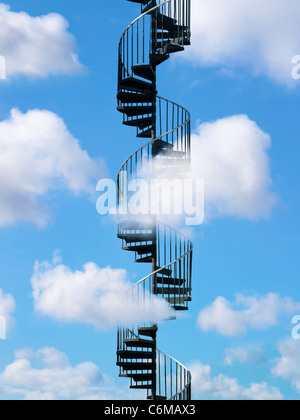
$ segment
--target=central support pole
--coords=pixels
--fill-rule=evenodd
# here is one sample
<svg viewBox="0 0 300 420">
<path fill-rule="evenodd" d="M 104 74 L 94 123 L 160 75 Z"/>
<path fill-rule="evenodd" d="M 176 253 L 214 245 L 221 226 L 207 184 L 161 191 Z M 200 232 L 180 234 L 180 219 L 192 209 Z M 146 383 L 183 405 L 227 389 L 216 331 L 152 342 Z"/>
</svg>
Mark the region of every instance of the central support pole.
<svg viewBox="0 0 300 420">
<path fill-rule="evenodd" d="M 157 88 L 156 75 L 156 67 L 152 67 L 153 74 L 154 76 L 153 80 L 154 92 L 155 92 L 152 103 L 152 128 L 151 137 L 153 142 L 152 145 L 152 159 L 155 159 L 155 144 L 156 134 L 157 118 L 156 99 L 157 93 L 156 86 Z M 154 346 L 152 350 L 153 354 L 153 360 L 154 362 L 152 380 L 152 392 L 151 399 L 156 401 L 157 397 L 157 359 L 156 355 L 157 341 L 157 336 L 158 326 L 154 326 L 156 327 L 152 337 L 154 342 Z M 153 222 L 153 238 L 152 261 L 152 272 L 154 272 L 158 269 L 157 262 L 157 221 L 154 215 Z M 155 50 L 156 45 L 157 23 L 157 11 L 153 11 L 151 18 L 151 31 L 152 55 Z M 157 293 L 157 273 L 152 276 L 152 292 L 155 296 Z"/>
</svg>

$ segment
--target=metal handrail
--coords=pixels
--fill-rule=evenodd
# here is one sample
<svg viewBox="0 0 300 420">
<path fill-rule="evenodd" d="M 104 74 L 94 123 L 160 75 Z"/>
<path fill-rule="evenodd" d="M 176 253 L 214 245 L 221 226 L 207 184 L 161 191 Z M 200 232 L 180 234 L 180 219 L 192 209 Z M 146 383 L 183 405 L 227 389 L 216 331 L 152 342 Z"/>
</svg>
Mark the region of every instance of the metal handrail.
<svg viewBox="0 0 300 420">
<path fill-rule="evenodd" d="M 157 141 L 162 139 L 167 136 L 179 130 L 183 127 L 188 125 L 190 123 L 191 119 L 191 115 L 189 111 L 187 109 L 176 103 L 167 99 L 157 96 L 158 99 L 165 101 L 169 104 L 171 104 L 179 107 L 183 111 L 187 113 L 188 117 L 183 123 L 178 126 L 175 127 L 152 140 L 138 149 L 124 161 L 118 173 L 118 178 L 119 178 L 122 171 L 126 164 L 140 152 L 148 147 L 152 145 Z"/>
<path fill-rule="evenodd" d="M 166 0 L 166 1 L 148 10 L 138 17 L 126 28 L 121 36 L 119 43 L 119 58 L 121 55 L 121 50 L 122 42 L 127 32 L 129 32 L 130 28 L 132 28 L 134 24 L 147 15 L 150 14 L 161 7 L 167 4 L 172 2 L 172 0 Z M 130 76 L 130 74 L 128 70 L 122 60 L 121 58 L 120 63 L 122 64 L 124 69 L 129 76 Z"/>
<path fill-rule="evenodd" d="M 179 391 L 175 394 L 170 396 L 169 401 L 175 400 L 180 396 L 186 391 L 188 391 L 189 387 L 191 386 L 192 378 L 191 372 L 189 370 L 184 364 L 180 362 L 170 355 L 163 351 L 157 348 L 156 352 L 161 354 L 162 355 L 166 358 L 167 358 L 175 364 L 181 367 L 186 373 L 187 378 L 187 382 L 184 386 L 184 388 Z M 131 338 L 135 338 L 137 339 L 139 337 L 135 332 L 128 328 L 126 328 L 126 330 L 131 337 Z M 170 379 L 173 380 L 173 378 Z"/>
<path fill-rule="evenodd" d="M 155 271 L 153 272 L 149 275 L 145 277 L 131 287 L 130 290 L 131 290 L 140 284 L 144 282 L 151 277 L 157 274 L 158 274 L 165 269 L 166 269 L 169 267 L 170 267 L 186 257 L 187 256 L 193 252 L 193 246 L 190 250 L 176 260 Z"/>
</svg>

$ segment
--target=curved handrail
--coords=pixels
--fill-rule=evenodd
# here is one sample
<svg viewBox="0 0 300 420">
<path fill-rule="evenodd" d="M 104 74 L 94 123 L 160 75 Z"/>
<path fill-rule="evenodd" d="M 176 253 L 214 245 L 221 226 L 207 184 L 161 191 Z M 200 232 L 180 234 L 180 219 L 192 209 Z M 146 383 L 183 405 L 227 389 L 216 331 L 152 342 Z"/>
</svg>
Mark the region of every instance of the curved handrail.
<svg viewBox="0 0 300 420">
<path fill-rule="evenodd" d="M 145 277 L 133 285 L 130 290 L 131 290 L 140 284 L 144 282 L 150 278 L 151 277 L 170 267 L 178 262 L 182 259 L 183 259 L 187 256 L 193 251 L 193 247 L 190 247 L 192 248 L 183 255 L 174 261 L 160 268 L 153 272 L 149 275 Z"/>
<path fill-rule="evenodd" d="M 185 365 L 177 360 L 173 357 L 165 352 L 159 349 L 156 349 L 156 352 L 160 355 L 164 356 L 164 358 L 169 360 L 169 361 L 171 367 L 173 363 L 178 366 L 184 371 L 186 379 L 185 381 L 184 388 L 180 390 L 175 394 L 170 396 L 169 400 L 171 401 L 178 400 L 182 400 L 181 396 L 185 393 L 186 393 L 190 396 L 189 394 L 191 393 L 190 389 L 191 387 L 192 377 L 191 373 Z M 132 338 L 138 339 L 138 335 L 133 331 L 128 328 L 127 331 L 128 335 Z M 159 371 L 158 376 L 160 376 L 160 372 Z M 175 369 L 176 373 L 177 369 Z M 176 383 L 176 378 L 175 381 Z"/>
<path fill-rule="evenodd" d="M 126 28 L 121 36 L 119 43 L 119 58 L 121 55 L 121 50 L 122 42 L 126 35 L 133 26 L 133 25 L 144 17 L 144 16 L 149 15 L 163 6 L 167 4 L 172 2 L 172 0 L 167 0 L 162 3 L 158 5 L 157 5 L 152 8 L 148 10 L 138 17 Z M 130 72 L 129 71 L 126 67 L 124 62 L 120 59 L 121 64 L 122 64 L 124 69 L 126 73 L 130 76 Z"/>
<path fill-rule="evenodd" d="M 152 140 L 138 149 L 124 161 L 119 171 L 118 176 L 119 176 L 122 171 L 124 167 L 130 160 L 132 158 L 140 152 L 156 142 L 157 140 L 161 140 L 164 137 L 180 129 L 191 122 L 191 115 L 189 111 L 187 109 L 176 103 L 167 99 L 157 96 L 157 98 L 162 100 L 179 107 L 185 112 L 187 113 L 188 117 L 181 125 L 175 127 Z"/>
<path fill-rule="evenodd" d="M 135 23 L 146 15 L 151 13 L 162 6 L 168 3 L 171 3 L 172 0 L 167 0 L 162 3 L 158 5 L 157 5 L 150 9 L 145 12 L 139 16 L 133 21 L 129 24 L 127 28 L 126 28 L 121 36 L 121 41 L 120 39 L 119 46 L 120 46 L 122 38 L 123 38 L 126 33 Z"/>
</svg>

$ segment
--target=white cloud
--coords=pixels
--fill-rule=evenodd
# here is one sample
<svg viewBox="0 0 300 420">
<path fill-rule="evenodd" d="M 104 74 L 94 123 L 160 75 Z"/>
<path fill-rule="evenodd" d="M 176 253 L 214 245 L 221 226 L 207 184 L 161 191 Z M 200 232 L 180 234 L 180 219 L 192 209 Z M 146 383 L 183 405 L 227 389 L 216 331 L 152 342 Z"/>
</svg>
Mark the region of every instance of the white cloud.
<svg viewBox="0 0 300 420">
<path fill-rule="evenodd" d="M 8 294 L 5 294 L 1 288 L 0 291 L 0 318 L 1 316 L 0 323 L 0 338 L 5 338 L 6 334 L 10 327 L 14 324 L 14 320 L 12 317 L 12 313 L 14 312 L 15 308 L 15 301 L 12 295 Z"/>
<path fill-rule="evenodd" d="M 255 74 L 262 74 L 277 82 L 289 85 L 295 84 L 291 76 L 292 68 L 292 57 L 300 53 L 300 30 L 299 26 L 300 14 L 300 3 L 294 0 L 266 0 L 262 1 L 258 0 L 229 0 L 225 1 L 221 0 L 193 0 L 192 24 L 193 40 L 192 47 L 186 53 L 194 63 L 203 66 L 210 66 L 232 68 L 248 67 Z"/>
<path fill-rule="evenodd" d="M 7 77 L 17 75 L 25 75 L 31 77 L 45 77 L 49 75 L 66 74 L 82 72 L 84 68 L 80 63 L 76 54 L 76 45 L 75 40 L 72 34 L 68 32 L 68 23 L 64 17 L 55 13 L 38 17 L 33 17 L 24 12 L 20 12 L 16 13 L 11 11 L 9 6 L 0 2 L 0 54 L 5 57 Z"/>
<path fill-rule="evenodd" d="M 138 182 L 130 184 L 130 191 L 136 192 L 129 202 L 136 213 L 140 211 L 144 214 L 158 214 L 161 221 L 168 224 L 179 225 L 183 223 L 198 224 L 216 217 L 235 217 L 250 220 L 255 220 L 269 217 L 273 208 L 278 201 L 278 197 L 272 190 L 272 183 L 268 151 L 271 145 L 271 139 L 269 135 L 261 130 L 255 122 L 250 120 L 247 115 L 237 115 L 210 122 L 199 124 L 192 136 L 192 165 L 188 180 L 179 179 L 178 168 L 168 168 L 167 174 L 158 163 L 150 168 L 146 163 L 137 173 Z"/>
<path fill-rule="evenodd" d="M 145 320 L 149 320 L 157 322 L 168 318 L 173 314 L 166 301 L 140 292 L 140 302 L 136 299 L 131 300 L 131 296 L 127 294 L 131 285 L 126 279 L 127 275 L 124 269 L 101 268 L 91 262 L 84 265 L 82 271 L 73 271 L 65 265 L 53 265 L 49 263 L 36 263 L 31 281 L 35 308 L 38 313 L 48 316 L 56 320 L 66 322 L 74 322 L 90 324 L 98 328 L 106 329 L 121 325 L 133 325 Z M 144 306 L 142 300 L 145 297 Z"/>
<path fill-rule="evenodd" d="M 273 375 L 290 381 L 300 395 L 300 350 L 299 341 L 294 340 L 290 339 L 286 339 L 279 343 L 279 349 L 280 357 L 276 360 L 274 368 L 272 370 Z"/>
<path fill-rule="evenodd" d="M 233 366 L 236 361 L 242 364 L 253 365 L 263 365 L 267 363 L 267 359 L 266 358 L 264 349 L 258 346 L 250 346 L 246 347 L 241 347 L 229 348 L 225 350 L 225 355 L 224 364 L 228 366 Z"/>
<path fill-rule="evenodd" d="M 127 396 L 125 392 L 117 388 L 112 378 L 102 374 L 98 367 L 92 362 L 84 362 L 74 366 L 70 365 L 67 355 L 54 348 L 46 347 L 35 352 L 31 349 L 20 350 L 16 352 L 16 359 L 0 373 L 0 387 L 2 396 L 12 396 L 14 399 L 19 398 L 26 400 L 61 400 L 118 399 L 122 399 Z"/>
<path fill-rule="evenodd" d="M 214 122 L 199 124 L 192 137 L 193 169 L 194 178 L 205 179 L 205 218 L 220 216 L 234 216 L 251 220 L 269 216 L 271 211 L 277 200 L 276 196 L 271 192 L 272 182 L 270 172 L 270 164 L 267 152 L 271 144 L 270 136 L 262 131 L 255 122 L 250 120 L 246 115 L 238 115 L 218 120 Z"/>
<path fill-rule="evenodd" d="M 204 395 L 213 398 L 220 398 L 224 400 L 282 400 L 283 396 L 277 388 L 269 386 L 267 383 L 252 383 L 247 389 L 239 384 L 237 379 L 220 374 L 217 376 L 213 377 L 211 367 L 207 365 L 204 365 L 200 362 L 195 362 L 190 367 L 193 379 L 193 391 L 199 398 Z"/>
<path fill-rule="evenodd" d="M 231 303 L 223 297 L 217 297 L 215 301 L 211 305 L 200 311 L 198 318 L 198 325 L 204 332 L 212 331 L 216 331 L 220 334 L 231 337 L 244 334 L 249 329 L 260 330 L 264 330 L 278 325 L 281 315 L 291 315 L 300 309 L 300 303 L 296 302 L 290 297 L 283 298 L 278 294 L 272 292 L 267 295 L 263 296 L 245 296 L 241 294 L 236 295 L 235 302 Z"/>
<path fill-rule="evenodd" d="M 51 191 L 62 189 L 66 189 L 76 194 L 83 192 L 89 193 L 94 191 L 93 181 L 105 171 L 103 162 L 92 160 L 86 151 L 82 150 L 78 142 L 68 130 L 62 119 L 54 113 L 44 110 L 31 110 L 24 114 L 14 108 L 9 118 L 0 123 L 0 227 L 20 221 L 32 222 L 38 225 L 44 225 L 49 217 L 49 210 L 44 196 Z"/>
</svg>

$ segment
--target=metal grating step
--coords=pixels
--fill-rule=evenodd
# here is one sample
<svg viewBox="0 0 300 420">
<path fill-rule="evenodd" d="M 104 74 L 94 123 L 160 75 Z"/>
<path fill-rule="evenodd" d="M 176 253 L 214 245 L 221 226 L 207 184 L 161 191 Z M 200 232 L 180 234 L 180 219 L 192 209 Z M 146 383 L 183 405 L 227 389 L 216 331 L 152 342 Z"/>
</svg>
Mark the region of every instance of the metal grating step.
<svg viewBox="0 0 300 420">
<path fill-rule="evenodd" d="M 136 339 L 125 339 L 124 342 L 125 343 L 127 347 L 134 348 L 154 348 L 155 343 L 154 342 L 150 340 Z"/>
<path fill-rule="evenodd" d="M 154 238 L 156 237 L 155 233 L 123 233 L 117 235 L 119 239 L 123 239 L 124 240 L 128 243 L 134 243 L 147 242 L 151 242 L 156 239 Z"/>
<path fill-rule="evenodd" d="M 153 117 L 146 117 L 148 118 L 143 118 L 135 119 L 123 122 L 124 125 L 135 127 L 139 127 L 141 129 L 152 126 L 153 122 Z"/>
<path fill-rule="evenodd" d="M 130 90 L 143 93 L 146 92 L 151 92 L 155 91 L 155 88 L 153 84 L 137 79 L 133 77 L 130 77 L 119 81 L 119 90 L 123 89 L 126 90 Z"/>
<path fill-rule="evenodd" d="M 153 261 L 153 257 L 151 256 L 153 255 L 141 258 L 135 260 L 136 263 L 152 263 Z"/>
<path fill-rule="evenodd" d="M 157 67 L 158 66 L 169 59 L 170 57 L 170 55 L 168 54 L 161 53 L 157 53 L 155 54 L 151 54 L 150 57 L 150 62 L 153 67 Z"/>
<path fill-rule="evenodd" d="M 151 327 L 142 327 L 138 329 L 138 330 L 139 335 L 150 337 L 153 339 L 153 337 L 154 339 L 158 330 L 158 328 L 157 326 L 153 326 Z"/>
<path fill-rule="evenodd" d="M 153 106 L 144 106 L 140 105 L 142 106 L 118 106 L 117 109 L 120 112 L 128 116 L 129 117 L 147 115 L 152 114 L 153 110 Z"/>
<path fill-rule="evenodd" d="M 117 350 L 117 354 L 121 359 L 130 360 L 155 360 L 156 358 L 156 354 L 152 352 L 147 351 L 119 350 L 118 352 Z"/>
<path fill-rule="evenodd" d="M 157 276 L 157 282 L 158 284 L 174 286 L 182 286 L 185 282 L 185 280 L 183 279 L 174 278 L 166 277 L 161 277 Z"/>
<path fill-rule="evenodd" d="M 165 299 L 169 302 L 167 303 L 169 303 L 176 306 L 179 305 L 183 305 L 187 302 L 190 302 L 192 300 L 191 297 L 192 296 L 183 296 L 179 297 L 169 297 Z"/>
<path fill-rule="evenodd" d="M 121 249 L 128 251 L 136 252 L 140 255 L 144 255 L 147 254 L 152 253 L 153 247 L 153 245 L 137 245 L 133 246 L 124 247 Z"/>
<path fill-rule="evenodd" d="M 188 298 L 188 296 L 186 296 L 189 292 L 189 290 L 185 288 L 166 286 L 168 287 L 154 287 L 153 292 L 153 293 L 157 295 L 168 296 L 173 297 L 178 296 L 178 297 L 183 299 L 183 302 L 185 301 L 184 299 Z"/>
<path fill-rule="evenodd" d="M 152 384 L 145 384 L 141 385 L 132 385 L 131 384 L 130 389 L 138 389 L 142 390 L 147 389 L 151 390 L 152 388 Z"/>
<path fill-rule="evenodd" d="M 117 362 L 117 366 L 119 366 L 125 371 L 141 371 L 145 370 L 147 371 L 155 369 L 155 362 L 153 361 L 151 362 Z"/>
<path fill-rule="evenodd" d="M 155 95 L 151 94 L 136 93 L 130 92 L 119 92 L 117 95 L 117 100 L 123 103 L 131 103 L 135 104 L 144 103 L 152 103 L 155 99 Z"/>
<path fill-rule="evenodd" d="M 155 72 L 154 72 L 152 67 L 149 65 L 143 64 L 145 65 L 137 65 L 132 67 L 133 72 L 135 75 L 151 81 L 152 83 L 155 79 Z"/>
</svg>

